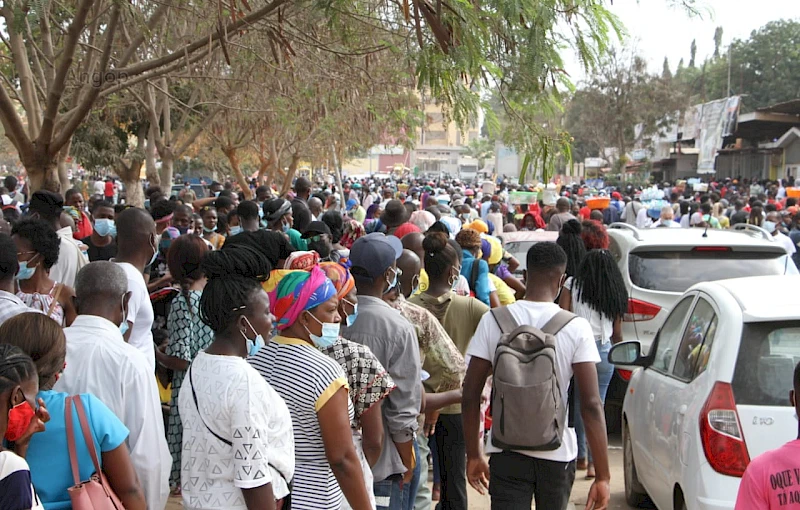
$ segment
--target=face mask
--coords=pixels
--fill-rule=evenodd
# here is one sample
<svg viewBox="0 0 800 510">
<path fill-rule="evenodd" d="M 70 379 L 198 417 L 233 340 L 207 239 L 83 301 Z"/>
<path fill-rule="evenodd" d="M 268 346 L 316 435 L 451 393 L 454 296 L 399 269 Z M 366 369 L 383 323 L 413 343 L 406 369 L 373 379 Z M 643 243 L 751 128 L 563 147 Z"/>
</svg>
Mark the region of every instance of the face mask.
<svg viewBox="0 0 800 510">
<path fill-rule="evenodd" d="M 214 191 L 214 196 L 217 197 L 219 197 L 220 193 L 220 191 L 216 191 L 215 193 Z"/>
<path fill-rule="evenodd" d="M 37 266 L 29 267 L 28 264 L 34 259 L 27 261 L 19 262 L 19 270 L 16 276 L 16 280 L 27 280 L 31 278 L 34 274 Z"/>
<path fill-rule="evenodd" d="M 339 337 L 340 325 L 339 323 L 323 323 L 320 321 L 309 312 L 309 315 L 322 326 L 321 336 L 314 335 L 306 328 L 313 343 L 319 348 L 326 348 L 335 344 Z"/>
<path fill-rule="evenodd" d="M 189 227 L 176 227 L 180 234 L 183 235 L 187 234 L 189 231 Z"/>
<path fill-rule="evenodd" d="M 396 269 L 393 271 L 394 273 L 393 281 L 389 282 L 389 286 L 385 292 L 384 290 L 384 294 L 389 292 L 397 286 L 398 282 L 398 270 Z"/>
<path fill-rule="evenodd" d="M 762 228 L 764 228 L 767 232 L 772 233 L 774 232 L 777 226 L 778 225 L 774 222 L 765 220 L 762 224 Z"/>
<path fill-rule="evenodd" d="M 450 283 L 451 287 L 451 291 L 455 291 L 455 289 L 458 283 L 461 269 L 457 267 L 457 272 L 455 275 L 451 275 L 452 282 Z"/>
<path fill-rule="evenodd" d="M 262 335 L 257 333 L 247 317 L 243 317 L 247 325 L 256 335 L 254 340 L 249 339 L 241 330 L 240 332 L 246 341 L 246 347 L 248 352 L 248 356 L 254 356 L 265 344 L 264 340 Z"/>
<path fill-rule="evenodd" d="M 666 220 L 662 220 L 662 225 L 669 227 L 673 222 L 673 220 L 669 219 L 664 219 Z"/>
<path fill-rule="evenodd" d="M 150 245 L 154 252 L 149 262 L 146 266 L 151 266 L 156 260 L 159 254 L 159 248 L 157 244 L 154 243 Z"/>
<path fill-rule="evenodd" d="M 282 223 L 282 231 L 287 234 L 290 229 L 290 225 L 287 223 Z"/>
<path fill-rule="evenodd" d="M 105 237 L 111 234 L 113 228 L 115 231 L 115 224 L 114 220 L 108 219 L 95 219 L 94 229 L 100 237 Z"/>
<path fill-rule="evenodd" d="M 5 439 L 12 442 L 20 439 L 27 430 L 31 422 L 35 415 L 35 411 L 25 399 L 24 401 L 10 409 L 8 413 L 8 420 L 7 429 L 5 433 Z"/>
<path fill-rule="evenodd" d="M 346 325 L 347 327 L 351 327 L 353 325 L 357 318 L 358 312 L 357 308 L 357 304 L 354 304 L 349 301 L 345 299 L 343 299 L 343 301 L 353 307 L 353 313 L 346 316 Z"/>
<path fill-rule="evenodd" d="M 203 227 L 203 231 L 207 233 L 211 233 L 216 231 L 217 229 L 217 227 L 210 228 L 210 229 L 204 226 Z"/>
<path fill-rule="evenodd" d="M 241 226 L 232 226 L 230 230 L 230 234 L 231 236 L 236 235 L 242 232 L 243 231 L 243 227 Z"/>
<path fill-rule="evenodd" d="M 120 332 L 123 336 L 127 333 L 129 329 L 129 325 L 127 321 L 127 312 L 124 305 L 124 299 L 125 295 L 123 295 L 122 300 L 122 309 L 123 313 L 122 317 L 122 321 L 119 327 Z"/>
</svg>

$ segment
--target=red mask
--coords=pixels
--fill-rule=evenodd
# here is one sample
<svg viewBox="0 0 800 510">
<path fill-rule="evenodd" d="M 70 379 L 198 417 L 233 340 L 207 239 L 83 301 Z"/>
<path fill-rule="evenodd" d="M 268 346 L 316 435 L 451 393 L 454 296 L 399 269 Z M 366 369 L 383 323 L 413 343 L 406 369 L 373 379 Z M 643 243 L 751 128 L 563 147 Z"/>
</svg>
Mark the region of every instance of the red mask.
<svg viewBox="0 0 800 510">
<path fill-rule="evenodd" d="M 5 433 L 5 439 L 12 442 L 16 441 L 21 438 L 28 428 L 35 414 L 35 412 L 31 405 L 26 400 L 10 409 L 8 413 L 8 422 L 7 429 Z"/>
</svg>

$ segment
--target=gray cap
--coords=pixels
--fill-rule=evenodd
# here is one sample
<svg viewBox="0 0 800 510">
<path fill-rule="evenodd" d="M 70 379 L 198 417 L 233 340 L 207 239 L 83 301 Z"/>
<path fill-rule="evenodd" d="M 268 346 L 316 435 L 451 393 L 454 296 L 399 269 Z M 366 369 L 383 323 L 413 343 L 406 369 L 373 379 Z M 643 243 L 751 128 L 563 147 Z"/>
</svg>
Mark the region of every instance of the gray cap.
<svg viewBox="0 0 800 510">
<path fill-rule="evenodd" d="M 351 272 L 356 275 L 373 279 L 384 273 L 401 255 L 403 251 L 402 243 L 396 236 L 389 236 L 375 232 L 357 239 L 351 247 L 349 259 L 352 265 Z"/>
</svg>

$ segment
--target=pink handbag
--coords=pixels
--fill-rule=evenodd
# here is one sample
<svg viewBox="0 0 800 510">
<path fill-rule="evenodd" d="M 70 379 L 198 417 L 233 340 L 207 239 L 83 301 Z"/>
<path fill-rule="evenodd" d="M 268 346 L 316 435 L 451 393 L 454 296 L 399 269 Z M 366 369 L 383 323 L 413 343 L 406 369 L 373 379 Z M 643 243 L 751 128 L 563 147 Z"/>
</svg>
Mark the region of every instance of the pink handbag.
<svg viewBox="0 0 800 510">
<path fill-rule="evenodd" d="M 65 404 L 66 432 L 71 467 L 75 485 L 68 490 L 73 510 L 124 510 L 123 506 L 112 489 L 101 469 L 83 404 L 79 395 L 67 397 Z M 74 404 L 79 418 L 81 430 L 95 468 L 95 473 L 86 481 L 81 481 L 80 477 L 73 425 L 72 410 Z"/>
</svg>

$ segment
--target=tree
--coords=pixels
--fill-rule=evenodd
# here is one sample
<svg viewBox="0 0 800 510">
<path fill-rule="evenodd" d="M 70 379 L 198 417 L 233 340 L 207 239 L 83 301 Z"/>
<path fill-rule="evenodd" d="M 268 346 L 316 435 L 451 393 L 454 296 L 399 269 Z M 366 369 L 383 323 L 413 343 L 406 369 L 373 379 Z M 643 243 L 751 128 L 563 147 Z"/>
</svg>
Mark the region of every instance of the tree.
<svg viewBox="0 0 800 510">
<path fill-rule="evenodd" d="M 13 63 L 16 75 L 3 74 L 0 89 L 0 120 L 8 137 L 15 146 L 28 173 L 32 189 L 46 188 L 58 190 L 67 182 L 63 164 L 68 154 L 72 137 L 98 100 L 138 83 L 153 79 L 205 58 L 205 53 L 221 44 L 226 39 L 234 39 L 247 27 L 273 12 L 286 0 L 278 0 L 259 6 L 246 15 L 238 16 L 236 2 L 229 3 L 234 10 L 230 21 L 222 17 L 220 3 L 202 1 L 191 9 L 173 8 L 171 0 L 160 2 L 120 2 L 116 0 L 73 0 L 65 2 L 10 0 L 4 2 L 0 10 L 7 33 L 1 39 Z M 192 18 L 195 32 L 172 51 L 164 51 L 149 36 L 168 23 L 174 26 Z M 57 174 L 60 163 L 62 176 Z"/>
<path fill-rule="evenodd" d="M 691 44 L 690 51 L 690 60 L 688 65 L 691 69 L 695 67 L 696 56 L 697 50 L 696 39 L 693 39 Z"/>
<path fill-rule="evenodd" d="M 666 126 L 668 114 L 686 106 L 685 99 L 668 80 L 648 73 L 646 63 L 641 57 L 622 52 L 613 51 L 602 62 L 589 81 L 577 89 L 568 107 L 565 122 L 568 130 L 582 145 L 584 156 L 595 156 L 606 157 L 605 148 L 616 148 L 616 154 L 607 155 L 613 165 L 620 170 L 625 163 L 630 150 Z"/>
<path fill-rule="evenodd" d="M 669 80 L 672 78 L 672 74 L 670 69 L 669 62 L 667 57 L 665 57 L 664 60 L 663 64 L 662 75 L 661 74 L 662 79 Z"/>
<path fill-rule="evenodd" d="M 682 57 L 679 61 L 676 71 L 675 76 L 676 78 L 680 77 L 684 70 L 684 60 Z"/>
<path fill-rule="evenodd" d="M 469 145 L 466 148 L 465 154 L 478 160 L 479 165 L 479 169 L 484 168 L 486 159 L 494 158 L 494 142 L 487 138 L 479 138 L 471 141 Z"/>
<path fill-rule="evenodd" d="M 719 59 L 720 55 L 720 50 L 722 41 L 723 33 L 723 27 L 720 26 L 715 29 L 714 38 L 714 48 L 713 59 Z"/>
</svg>

